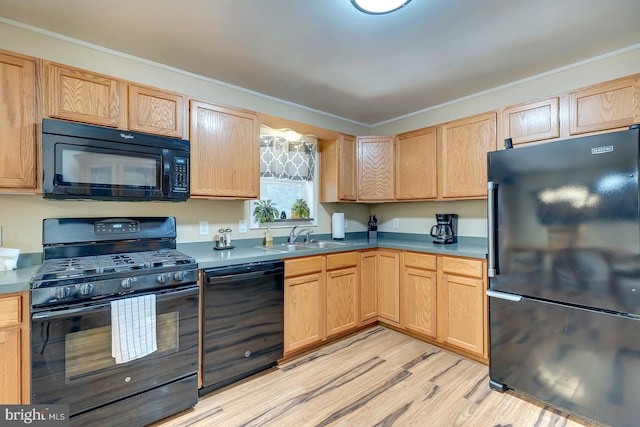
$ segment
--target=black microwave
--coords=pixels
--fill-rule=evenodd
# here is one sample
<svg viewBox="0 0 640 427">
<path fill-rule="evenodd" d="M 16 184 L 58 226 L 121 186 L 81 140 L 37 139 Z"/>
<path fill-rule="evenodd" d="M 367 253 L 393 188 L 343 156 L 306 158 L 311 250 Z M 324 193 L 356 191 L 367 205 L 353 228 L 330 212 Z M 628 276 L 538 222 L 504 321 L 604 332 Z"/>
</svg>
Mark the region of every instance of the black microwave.
<svg viewBox="0 0 640 427">
<path fill-rule="evenodd" d="M 42 147 L 43 197 L 50 199 L 79 199 L 125 201 L 187 201 L 190 192 L 189 141 L 160 136 L 43 118 L 42 129 Z"/>
</svg>

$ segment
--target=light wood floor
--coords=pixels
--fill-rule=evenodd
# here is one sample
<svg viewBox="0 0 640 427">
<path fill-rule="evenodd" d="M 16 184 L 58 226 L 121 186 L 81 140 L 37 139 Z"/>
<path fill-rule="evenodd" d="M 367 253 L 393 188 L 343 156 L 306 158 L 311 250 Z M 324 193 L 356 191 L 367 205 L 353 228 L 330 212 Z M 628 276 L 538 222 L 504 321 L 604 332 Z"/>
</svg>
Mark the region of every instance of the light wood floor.
<svg viewBox="0 0 640 427">
<path fill-rule="evenodd" d="M 589 426 L 587 423 L 521 399 L 511 394 L 491 391 L 488 386 L 488 367 L 380 326 L 376 326 L 287 363 L 277 368 L 203 397 L 193 410 L 186 411 L 155 425 L 164 427 L 177 426 L 287 426 L 425 426 L 566 427 Z"/>
</svg>

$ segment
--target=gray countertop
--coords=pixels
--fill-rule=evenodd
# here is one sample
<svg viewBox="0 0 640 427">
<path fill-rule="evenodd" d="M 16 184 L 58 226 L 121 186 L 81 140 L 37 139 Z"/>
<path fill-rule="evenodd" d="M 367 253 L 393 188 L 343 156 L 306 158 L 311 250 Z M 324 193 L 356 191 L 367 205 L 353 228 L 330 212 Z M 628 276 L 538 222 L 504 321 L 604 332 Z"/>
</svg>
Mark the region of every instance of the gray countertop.
<svg viewBox="0 0 640 427">
<path fill-rule="evenodd" d="M 197 260 L 199 268 L 209 268 L 229 265 L 289 258 L 372 248 L 383 248 L 414 251 L 442 255 L 458 256 L 485 259 L 487 252 L 487 242 L 485 238 L 465 237 L 460 237 L 457 244 L 440 245 L 434 244 L 429 236 L 421 235 L 404 235 L 396 233 L 383 233 L 376 242 L 370 242 L 365 238 L 357 238 L 344 240 L 345 246 L 329 249 L 313 249 L 291 252 L 280 252 L 259 247 L 255 242 L 238 240 L 234 241 L 235 248 L 227 250 L 213 250 L 213 242 L 178 243 L 177 249 L 193 257 Z M 0 271 L 0 294 L 29 290 L 31 280 L 40 265 L 36 264 L 9 271 Z"/>
</svg>

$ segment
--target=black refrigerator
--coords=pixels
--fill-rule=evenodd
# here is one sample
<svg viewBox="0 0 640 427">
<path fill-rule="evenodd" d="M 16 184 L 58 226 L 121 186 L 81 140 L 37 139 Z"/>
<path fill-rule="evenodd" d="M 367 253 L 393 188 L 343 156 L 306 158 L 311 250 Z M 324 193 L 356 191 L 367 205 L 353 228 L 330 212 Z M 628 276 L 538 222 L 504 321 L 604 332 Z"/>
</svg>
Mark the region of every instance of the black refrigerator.
<svg viewBox="0 0 640 427">
<path fill-rule="evenodd" d="M 510 390 L 580 417 L 617 427 L 640 425 L 640 212 L 638 187 L 640 130 L 629 130 L 496 151 L 488 154 L 488 205 L 489 275 L 490 387 L 495 390 Z"/>
</svg>

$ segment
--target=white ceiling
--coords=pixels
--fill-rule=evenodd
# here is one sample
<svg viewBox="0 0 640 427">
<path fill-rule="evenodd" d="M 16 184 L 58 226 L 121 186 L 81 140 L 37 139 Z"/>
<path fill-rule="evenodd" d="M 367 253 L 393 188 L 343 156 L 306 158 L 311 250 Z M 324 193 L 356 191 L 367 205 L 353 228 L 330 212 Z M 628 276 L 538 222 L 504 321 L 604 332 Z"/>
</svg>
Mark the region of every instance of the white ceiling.
<svg viewBox="0 0 640 427">
<path fill-rule="evenodd" d="M 0 0 L 0 16 L 122 52 L 171 66 L 367 125 L 376 124 L 537 74 L 640 43 L 640 0 L 414 0 L 403 9 L 389 15 L 366 15 L 356 10 L 348 0 L 193 0 L 171 1 L 147 0 Z"/>
</svg>

